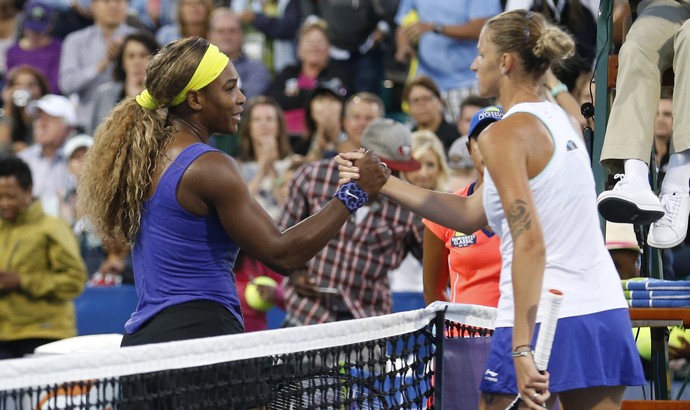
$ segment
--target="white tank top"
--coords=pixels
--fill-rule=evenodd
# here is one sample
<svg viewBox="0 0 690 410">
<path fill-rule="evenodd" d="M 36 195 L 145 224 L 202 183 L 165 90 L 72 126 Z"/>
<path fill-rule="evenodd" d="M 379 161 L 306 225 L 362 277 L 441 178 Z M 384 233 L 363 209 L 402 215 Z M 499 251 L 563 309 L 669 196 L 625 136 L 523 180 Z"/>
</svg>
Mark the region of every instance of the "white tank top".
<svg viewBox="0 0 690 410">
<path fill-rule="evenodd" d="M 524 112 L 535 116 L 545 125 L 554 142 L 554 152 L 546 167 L 529 182 L 544 236 L 546 251 L 546 262 L 541 301 L 549 289 L 559 289 L 565 294 L 559 317 L 568 317 L 627 307 L 618 275 L 604 242 L 597 210 L 594 180 L 587 151 L 582 140 L 576 133 L 566 113 L 558 106 L 549 102 L 517 104 L 505 114 L 504 118 L 518 112 Z M 500 278 L 500 295 L 496 327 L 512 326 L 514 318 L 513 307 L 512 275 L 513 243 L 508 224 L 494 183 L 487 168 L 485 175 L 483 197 L 484 207 L 490 226 L 501 238 L 502 268 Z M 537 322 L 541 322 L 541 307 L 537 316 Z"/>
</svg>

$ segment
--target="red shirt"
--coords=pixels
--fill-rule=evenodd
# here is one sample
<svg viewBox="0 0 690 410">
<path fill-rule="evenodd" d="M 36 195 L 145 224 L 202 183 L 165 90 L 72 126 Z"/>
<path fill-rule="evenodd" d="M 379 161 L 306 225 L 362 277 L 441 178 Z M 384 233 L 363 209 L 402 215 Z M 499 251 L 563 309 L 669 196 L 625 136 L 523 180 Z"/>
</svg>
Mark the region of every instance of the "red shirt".
<svg viewBox="0 0 690 410">
<path fill-rule="evenodd" d="M 454 303 L 462 303 L 496 307 L 499 299 L 499 281 L 502 262 L 500 252 L 500 238 L 492 232 L 484 229 L 475 232 L 469 235 L 444 227 L 424 218 L 424 225 L 444 242 L 449 251 L 448 261 L 450 278 L 450 301 Z M 455 193 L 461 196 L 468 196 L 472 194 L 475 184 L 473 183 L 464 189 Z"/>
</svg>

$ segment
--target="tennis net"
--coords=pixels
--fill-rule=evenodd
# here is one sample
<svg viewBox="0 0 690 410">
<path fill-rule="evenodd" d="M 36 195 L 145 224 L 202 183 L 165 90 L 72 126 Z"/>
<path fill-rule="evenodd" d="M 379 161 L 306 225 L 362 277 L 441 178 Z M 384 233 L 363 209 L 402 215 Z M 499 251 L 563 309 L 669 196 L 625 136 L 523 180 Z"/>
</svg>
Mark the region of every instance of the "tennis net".
<svg viewBox="0 0 690 410">
<path fill-rule="evenodd" d="M 441 408 L 440 385 L 444 338 L 483 336 L 493 327 L 495 309 L 466 305 L 455 305 L 436 303 L 424 309 L 365 319 L 228 336 L 174 342 L 101 351 L 9 360 L 0 363 L 0 410 L 95 409 L 393 409 Z"/>
</svg>

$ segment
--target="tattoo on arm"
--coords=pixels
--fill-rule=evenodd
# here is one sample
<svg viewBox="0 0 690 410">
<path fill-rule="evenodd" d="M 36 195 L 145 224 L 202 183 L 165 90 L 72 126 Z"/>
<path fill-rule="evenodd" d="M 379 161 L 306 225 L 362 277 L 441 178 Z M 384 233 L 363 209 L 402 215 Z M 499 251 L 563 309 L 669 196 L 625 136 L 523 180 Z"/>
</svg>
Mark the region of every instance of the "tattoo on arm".
<svg viewBox="0 0 690 410">
<path fill-rule="evenodd" d="M 525 205 L 527 205 L 525 201 L 518 199 L 513 202 L 510 206 L 508 215 L 507 216 L 511 231 L 513 242 L 515 242 L 520 235 L 531 228 L 532 216 Z"/>
</svg>

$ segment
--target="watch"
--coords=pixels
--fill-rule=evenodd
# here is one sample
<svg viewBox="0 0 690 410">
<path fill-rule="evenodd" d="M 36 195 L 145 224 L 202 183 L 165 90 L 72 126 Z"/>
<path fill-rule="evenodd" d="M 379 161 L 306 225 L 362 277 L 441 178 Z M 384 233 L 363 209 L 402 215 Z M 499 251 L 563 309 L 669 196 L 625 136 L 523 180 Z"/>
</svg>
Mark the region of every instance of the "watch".
<svg viewBox="0 0 690 410">
<path fill-rule="evenodd" d="M 444 25 L 443 27 L 443 25 L 439 23 L 435 23 L 433 26 L 433 32 L 437 34 L 443 34 Z"/>
</svg>

